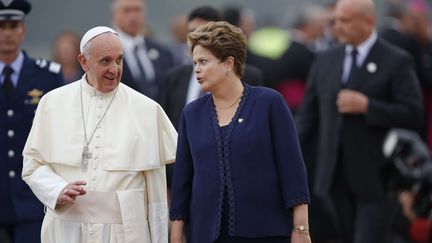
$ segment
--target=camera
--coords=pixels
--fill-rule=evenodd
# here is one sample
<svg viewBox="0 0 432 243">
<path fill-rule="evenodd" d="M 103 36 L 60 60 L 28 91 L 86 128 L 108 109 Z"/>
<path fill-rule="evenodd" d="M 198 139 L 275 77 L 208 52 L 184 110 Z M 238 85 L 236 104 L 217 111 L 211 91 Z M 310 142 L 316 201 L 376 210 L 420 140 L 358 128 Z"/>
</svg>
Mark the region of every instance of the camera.
<svg viewBox="0 0 432 243">
<path fill-rule="evenodd" d="M 383 148 L 384 156 L 388 159 L 392 160 L 399 173 L 406 179 L 429 184 L 427 185 L 432 185 L 432 162 L 428 148 L 419 135 L 415 132 L 403 129 L 396 128 L 389 131 L 384 141 Z"/>
</svg>

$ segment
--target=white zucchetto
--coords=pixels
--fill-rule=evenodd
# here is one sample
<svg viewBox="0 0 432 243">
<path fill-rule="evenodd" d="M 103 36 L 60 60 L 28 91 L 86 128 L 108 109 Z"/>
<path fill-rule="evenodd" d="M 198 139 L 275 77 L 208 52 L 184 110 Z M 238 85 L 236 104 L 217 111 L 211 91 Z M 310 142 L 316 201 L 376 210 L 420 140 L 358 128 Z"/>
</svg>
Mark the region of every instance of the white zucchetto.
<svg viewBox="0 0 432 243">
<path fill-rule="evenodd" d="M 99 35 L 105 33 L 110 32 L 115 34 L 118 35 L 118 33 L 114 30 L 108 27 L 104 26 L 97 26 L 87 31 L 82 38 L 80 44 L 80 52 L 83 53 L 83 50 L 85 46 L 90 40 Z"/>
</svg>

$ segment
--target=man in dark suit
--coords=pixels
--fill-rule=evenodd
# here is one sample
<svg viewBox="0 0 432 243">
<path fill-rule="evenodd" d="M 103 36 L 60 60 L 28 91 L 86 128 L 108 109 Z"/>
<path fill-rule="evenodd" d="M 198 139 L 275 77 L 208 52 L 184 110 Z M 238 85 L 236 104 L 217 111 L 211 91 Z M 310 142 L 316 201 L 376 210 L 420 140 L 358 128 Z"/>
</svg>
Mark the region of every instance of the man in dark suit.
<svg viewBox="0 0 432 243">
<path fill-rule="evenodd" d="M 114 0 L 112 6 L 112 18 L 114 26 L 120 37 L 124 47 L 124 60 L 122 82 L 127 85 L 156 101 L 160 98 L 161 79 L 169 69 L 173 67 L 174 63 L 172 55 L 170 51 L 155 40 L 144 35 L 145 24 L 144 11 L 145 5 L 143 0 Z"/>
<path fill-rule="evenodd" d="M 44 215 L 43 206 L 21 178 L 22 164 L 22 158 L 21 154 L 33 121 L 33 117 L 40 98 L 49 91 L 62 85 L 64 81 L 60 71 L 61 65 L 43 60 L 33 60 L 20 47 L 26 32 L 24 17 L 31 9 L 31 4 L 24 0 L 15 0 L 8 3 L 0 2 L 0 97 L 0 189 L 3 193 L 0 197 L 0 233 L 5 233 L 9 241 L 16 243 L 40 242 L 40 232 L 42 221 Z"/>
<path fill-rule="evenodd" d="M 421 95 L 418 81 L 416 77 L 412 61 L 406 53 L 377 37 L 375 29 L 375 12 L 372 0 L 342 0 L 337 3 L 335 11 L 336 17 L 335 21 L 338 38 L 344 45 L 318 55 L 309 75 L 305 100 L 298 114 L 298 132 L 302 143 L 312 138 L 315 131 L 318 137 L 317 156 L 314 172 L 315 176 L 313 188 L 315 194 L 327 202 L 331 202 L 330 206 L 339 230 L 339 238 L 344 242 L 367 243 L 385 243 L 389 240 L 392 216 L 392 202 L 385 189 L 383 179 L 380 172 L 386 161 L 382 153 L 383 138 L 391 127 L 402 127 L 410 129 L 418 129 L 421 124 Z"/>
<path fill-rule="evenodd" d="M 404 50 L 411 55 L 414 61 L 417 74 L 420 81 L 422 84 L 422 74 L 421 70 L 422 62 L 420 45 L 416 40 L 413 34 L 413 28 L 414 22 L 413 22 L 408 3 L 405 3 L 397 1 L 388 1 L 387 6 L 387 16 L 381 29 L 379 33 L 380 37 Z"/>
</svg>

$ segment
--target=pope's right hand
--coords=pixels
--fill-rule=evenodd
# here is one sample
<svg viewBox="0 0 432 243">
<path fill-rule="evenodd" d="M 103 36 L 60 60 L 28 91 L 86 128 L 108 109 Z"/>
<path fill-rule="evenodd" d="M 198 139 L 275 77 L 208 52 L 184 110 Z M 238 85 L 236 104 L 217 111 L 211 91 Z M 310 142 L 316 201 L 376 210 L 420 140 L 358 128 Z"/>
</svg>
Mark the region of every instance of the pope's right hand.
<svg viewBox="0 0 432 243">
<path fill-rule="evenodd" d="M 86 194 L 86 192 L 83 186 L 86 185 L 86 181 L 82 180 L 77 180 L 65 186 L 60 193 L 57 199 L 57 204 L 72 204 L 74 203 L 77 196 L 81 196 Z"/>
</svg>

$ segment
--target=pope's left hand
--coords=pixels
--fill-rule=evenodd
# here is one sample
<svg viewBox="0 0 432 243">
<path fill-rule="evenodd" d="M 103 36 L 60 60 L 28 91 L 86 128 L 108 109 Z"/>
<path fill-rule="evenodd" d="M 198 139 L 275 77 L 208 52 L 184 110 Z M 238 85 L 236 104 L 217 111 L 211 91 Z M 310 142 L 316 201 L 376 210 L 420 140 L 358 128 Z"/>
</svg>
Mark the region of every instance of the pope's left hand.
<svg viewBox="0 0 432 243">
<path fill-rule="evenodd" d="M 309 233 L 301 232 L 292 232 L 291 237 L 291 243 L 311 243 L 311 239 Z"/>
<path fill-rule="evenodd" d="M 368 97 L 360 92 L 348 89 L 343 89 L 338 93 L 336 103 L 339 112 L 345 114 L 365 114 L 367 113 L 368 103 Z"/>
</svg>

